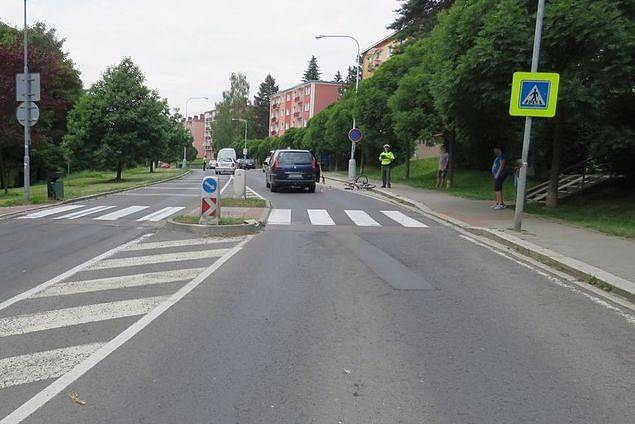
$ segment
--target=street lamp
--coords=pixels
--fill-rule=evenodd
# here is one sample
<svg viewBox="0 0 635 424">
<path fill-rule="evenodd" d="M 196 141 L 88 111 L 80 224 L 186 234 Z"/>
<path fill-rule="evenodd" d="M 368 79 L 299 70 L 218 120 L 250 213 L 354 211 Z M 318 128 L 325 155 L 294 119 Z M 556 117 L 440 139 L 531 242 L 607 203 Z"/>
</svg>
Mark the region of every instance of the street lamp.
<svg viewBox="0 0 635 424">
<path fill-rule="evenodd" d="M 187 98 L 185 106 L 185 121 L 187 125 L 188 115 L 188 105 L 191 100 L 209 100 L 208 97 L 202 96 L 195 96 Z M 184 152 L 183 159 L 182 168 L 186 168 L 187 166 L 187 146 L 184 146 Z M 190 134 L 191 132 L 191 127 L 190 129 Z"/>
<path fill-rule="evenodd" d="M 357 48 L 356 65 L 356 73 L 355 96 L 355 104 L 357 101 L 357 95 L 359 84 L 359 79 L 360 57 L 361 53 L 360 49 L 360 45 L 358 41 L 355 37 L 349 35 L 331 34 L 326 35 L 322 34 L 315 37 L 316 39 L 329 38 L 347 38 L 353 40 L 356 44 Z M 354 180 L 356 173 L 355 148 L 355 142 L 351 141 L 351 157 L 349 161 L 348 168 L 348 176 L 349 180 Z M 356 118 L 353 110 L 353 120 L 352 127 L 356 129 Z"/>
<path fill-rule="evenodd" d="M 247 159 L 246 158 L 247 146 L 247 130 L 248 122 L 246 119 L 238 118 L 232 118 L 232 121 L 237 121 L 244 122 L 245 126 L 244 135 L 244 143 L 243 158 Z"/>
</svg>

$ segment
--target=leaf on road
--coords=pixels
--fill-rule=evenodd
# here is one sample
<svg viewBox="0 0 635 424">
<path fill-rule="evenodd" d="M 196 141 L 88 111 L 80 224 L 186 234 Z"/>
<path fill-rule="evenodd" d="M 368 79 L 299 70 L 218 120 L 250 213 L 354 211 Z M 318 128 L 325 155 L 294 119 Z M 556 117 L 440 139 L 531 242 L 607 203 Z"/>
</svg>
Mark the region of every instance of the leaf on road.
<svg viewBox="0 0 635 424">
<path fill-rule="evenodd" d="M 69 392 L 69 397 L 73 402 L 83 406 L 84 405 L 86 404 L 86 401 L 82 400 L 76 392 Z"/>
</svg>

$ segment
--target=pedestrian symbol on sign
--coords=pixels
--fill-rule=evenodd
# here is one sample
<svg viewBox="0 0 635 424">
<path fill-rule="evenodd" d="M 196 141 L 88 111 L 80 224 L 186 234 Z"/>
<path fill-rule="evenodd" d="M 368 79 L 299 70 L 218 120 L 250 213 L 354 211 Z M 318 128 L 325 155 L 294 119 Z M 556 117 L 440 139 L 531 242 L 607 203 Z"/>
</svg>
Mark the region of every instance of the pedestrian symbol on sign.
<svg viewBox="0 0 635 424">
<path fill-rule="evenodd" d="M 542 109 L 546 109 L 549 101 L 550 83 L 547 81 L 539 81 L 522 81 L 521 85 L 520 108 Z"/>
</svg>

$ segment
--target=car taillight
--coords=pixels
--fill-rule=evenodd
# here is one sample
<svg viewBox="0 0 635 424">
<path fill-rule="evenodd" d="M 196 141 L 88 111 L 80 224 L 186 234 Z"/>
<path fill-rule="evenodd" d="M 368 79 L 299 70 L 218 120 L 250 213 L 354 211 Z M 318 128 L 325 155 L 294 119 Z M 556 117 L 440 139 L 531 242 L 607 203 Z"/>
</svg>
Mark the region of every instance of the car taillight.
<svg viewBox="0 0 635 424">
<path fill-rule="evenodd" d="M 317 163 L 315 158 L 312 158 L 312 167 L 314 170 L 317 169 Z"/>
<path fill-rule="evenodd" d="M 279 166 L 279 161 L 280 160 L 276 159 L 272 168 L 274 172 L 275 171 L 276 171 Z"/>
</svg>

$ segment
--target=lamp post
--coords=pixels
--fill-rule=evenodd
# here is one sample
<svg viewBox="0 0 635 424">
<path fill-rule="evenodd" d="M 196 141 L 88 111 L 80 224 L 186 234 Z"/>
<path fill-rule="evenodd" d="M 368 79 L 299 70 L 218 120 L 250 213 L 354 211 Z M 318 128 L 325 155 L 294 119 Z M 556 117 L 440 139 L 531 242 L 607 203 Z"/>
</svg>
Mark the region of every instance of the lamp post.
<svg viewBox="0 0 635 424">
<path fill-rule="evenodd" d="M 185 108 L 185 117 L 186 123 L 187 125 L 188 115 L 188 105 L 191 100 L 209 100 L 208 97 L 202 96 L 194 96 L 192 97 L 188 97 L 186 101 Z M 186 168 L 187 166 L 187 146 L 184 146 L 184 150 L 182 168 Z M 192 132 L 190 127 L 190 133 Z"/>
<path fill-rule="evenodd" d="M 323 35 L 325 34 L 314 37 L 317 39 L 328 38 L 347 38 L 353 40 L 356 44 L 357 49 L 356 62 L 356 72 L 355 95 L 355 104 L 357 101 L 357 95 L 359 84 L 359 79 L 360 57 L 361 53 L 360 49 L 360 45 L 358 41 L 355 37 L 349 35 L 331 34 Z M 349 161 L 348 168 L 348 176 L 349 180 L 354 180 L 356 175 L 355 147 L 355 142 L 351 142 L 351 157 Z M 353 113 L 353 118 L 352 127 L 356 129 L 356 119 L 354 111 Z"/>
<path fill-rule="evenodd" d="M 238 118 L 232 118 L 232 121 L 237 121 L 244 122 L 245 126 L 244 133 L 244 143 L 243 158 L 246 159 L 247 145 L 247 132 L 248 122 L 246 119 Z"/>
</svg>

